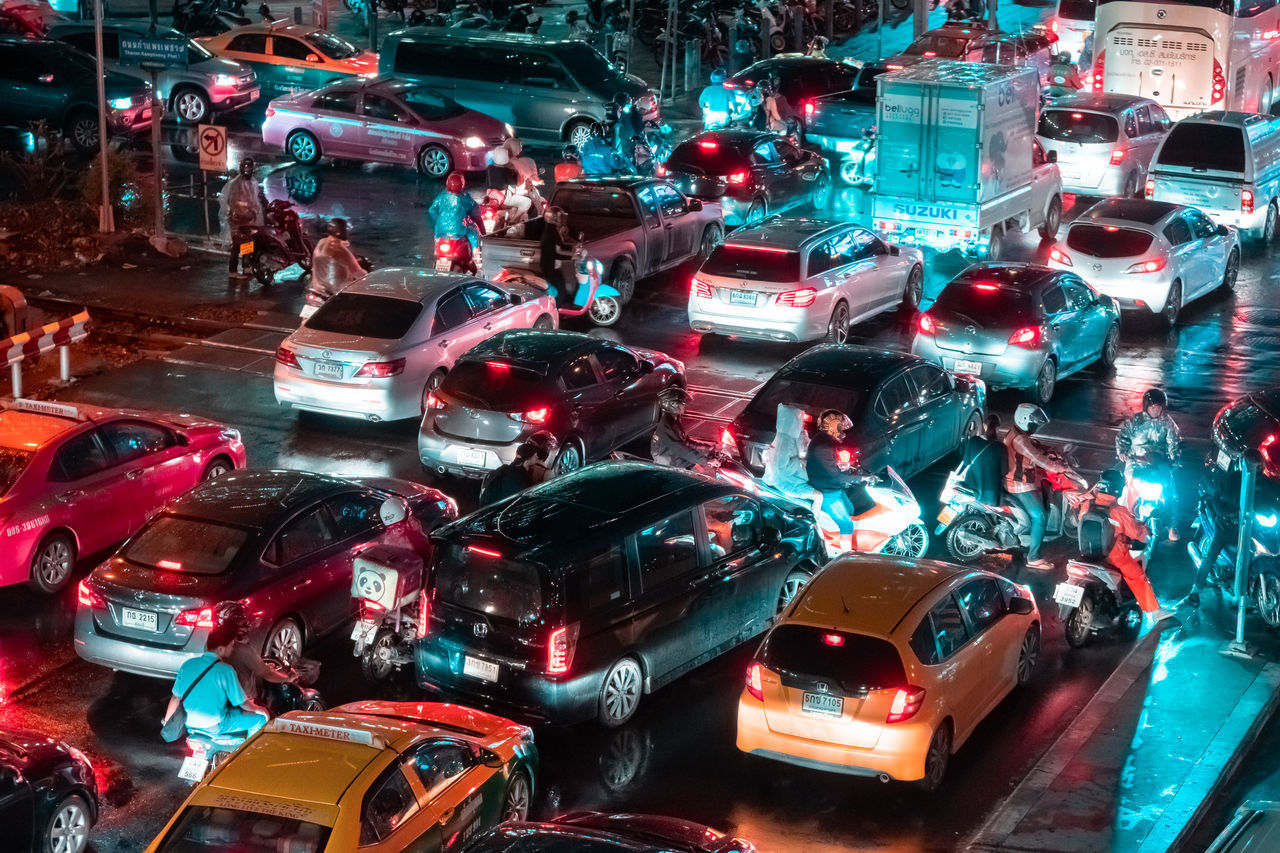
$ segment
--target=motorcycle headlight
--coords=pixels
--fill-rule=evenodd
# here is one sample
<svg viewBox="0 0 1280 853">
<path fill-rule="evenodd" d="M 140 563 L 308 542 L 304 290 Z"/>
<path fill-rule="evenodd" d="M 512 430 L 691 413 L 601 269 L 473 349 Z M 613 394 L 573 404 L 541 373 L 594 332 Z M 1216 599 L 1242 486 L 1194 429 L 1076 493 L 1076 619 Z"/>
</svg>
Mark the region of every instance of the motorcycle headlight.
<svg viewBox="0 0 1280 853">
<path fill-rule="evenodd" d="M 476 136 L 469 136 L 462 140 L 464 146 L 469 149 L 480 149 L 484 147 L 484 141 L 480 138 Z"/>
<path fill-rule="evenodd" d="M 1163 485 L 1157 482 L 1135 481 L 1136 488 L 1140 499 L 1147 501 L 1159 501 L 1163 493 Z"/>
<path fill-rule="evenodd" d="M 1278 517 L 1276 512 L 1270 513 L 1256 513 L 1255 518 L 1258 525 L 1264 528 L 1273 528 L 1277 525 Z"/>
<path fill-rule="evenodd" d="M 126 110 L 132 108 L 133 101 L 131 97 L 112 98 L 109 102 L 110 108 L 118 110 Z"/>
</svg>

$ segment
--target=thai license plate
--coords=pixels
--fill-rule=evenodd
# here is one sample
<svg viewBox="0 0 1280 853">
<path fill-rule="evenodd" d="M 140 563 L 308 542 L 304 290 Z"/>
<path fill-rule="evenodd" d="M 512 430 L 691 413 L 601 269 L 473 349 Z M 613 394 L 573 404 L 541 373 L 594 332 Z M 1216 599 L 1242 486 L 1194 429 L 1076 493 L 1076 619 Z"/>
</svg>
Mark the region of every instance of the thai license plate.
<svg viewBox="0 0 1280 853">
<path fill-rule="evenodd" d="M 499 668 L 497 664 L 467 656 L 465 656 L 463 670 L 463 674 L 496 683 L 499 675 Z"/>
<path fill-rule="evenodd" d="M 364 637 L 363 643 L 371 642 L 374 634 L 378 626 L 376 622 L 368 621 L 358 621 L 355 625 L 351 634 L 351 640 L 360 640 L 363 635 Z"/>
<path fill-rule="evenodd" d="M 208 764 L 207 760 L 202 756 L 187 756 L 184 760 L 180 768 L 179 777 L 184 780 L 194 783 L 199 782 L 204 776 L 206 772 Z"/>
<path fill-rule="evenodd" d="M 241 243 L 239 249 L 239 254 L 242 256 L 252 255 L 254 251 L 254 242 L 250 241 Z"/>
<path fill-rule="evenodd" d="M 1216 462 L 1218 467 L 1225 471 L 1229 471 L 1231 464 L 1231 459 L 1224 450 L 1218 449 Z"/>
<path fill-rule="evenodd" d="M 853 152 L 855 145 L 855 140 L 837 140 L 834 147 L 837 152 L 846 153 Z"/>
<path fill-rule="evenodd" d="M 438 272 L 445 273 L 450 272 L 452 264 L 451 258 L 436 258 L 435 263 L 435 270 Z"/>
<path fill-rule="evenodd" d="M 459 451 L 459 461 L 463 464 L 480 466 L 486 464 L 486 453 L 482 450 L 470 448 L 461 448 Z"/>
<path fill-rule="evenodd" d="M 158 615 L 154 612 L 144 611 L 127 608 L 122 608 L 121 622 L 124 627 L 146 630 L 154 632 L 158 630 Z"/>
<path fill-rule="evenodd" d="M 1072 608 L 1079 607 L 1082 601 L 1084 592 L 1084 588 L 1070 583 L 1059 583 L 1055 589 L 1053 598 L 1056 603 Z"/>
<path fill-rule="evenodd" d="M 802 711 L 806 713 L 839 718 L 843 713 L 843 697 L 835 696 L 830 694 L 803 692 L 802 697 Z"/>
<path fill-rule="evenodd" d="M 956 516 L 956 512 L 951 506 L 943 506 L 937 518 L 938 522 L 941 524 L 949 524 Z"/>
<path fill-rule="evenodd" d="M 318 306 L 309 304 L 303 306 L 300 315 L 301 319 L 304 320 L 308 319 L 318 311 Z"/>
<path fill-rule="evenodd" d="M 343 364 L 338 362 L 326 361 L 317 360 L 315 363 L 314 371 L 316 376 L 341 379 L 343 375 Z"/>
<path fill-rule="evenodd" d="M 971 360 L 953 359 L 954 364 L 953 369 L 955 373 L 970 375 L 981 375 L 982 364 Z"/>
<path fill-rule="evenodd" d="M 731 305 L 749 306 L 754 307 L 757 301 L 755 292 L 738 290 L 732 290 L 729 294 L 729 301 Z"/>
</svg>

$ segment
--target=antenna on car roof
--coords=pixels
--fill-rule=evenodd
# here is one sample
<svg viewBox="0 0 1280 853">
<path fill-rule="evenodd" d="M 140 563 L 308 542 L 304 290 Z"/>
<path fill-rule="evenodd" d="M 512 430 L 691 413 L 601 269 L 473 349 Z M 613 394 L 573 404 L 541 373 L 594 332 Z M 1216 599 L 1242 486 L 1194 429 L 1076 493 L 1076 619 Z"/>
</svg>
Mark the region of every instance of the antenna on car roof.
<svg viewBox="0 0 1280 853">
<path fill-rule="evenodd" d="M 850 609 L 847 604 L 843 595 L 843 592 L 840 595 L 843 611 L 846 616 L 851 613 Z"/>
</svg>

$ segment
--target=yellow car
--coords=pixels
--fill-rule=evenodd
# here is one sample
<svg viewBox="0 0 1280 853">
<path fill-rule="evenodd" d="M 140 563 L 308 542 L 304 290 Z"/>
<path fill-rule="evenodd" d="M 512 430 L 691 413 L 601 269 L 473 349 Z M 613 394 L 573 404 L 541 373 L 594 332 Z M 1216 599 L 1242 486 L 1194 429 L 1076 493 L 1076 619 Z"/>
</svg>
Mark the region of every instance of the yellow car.
<svg viewBox="0 0 1280 853">
<path fill-rule="evenodd" d="M 205 777 L 149 848 L 156 853 L 201 853 L 205 851 L 288 851 L 292 853 L 390 853 L 394 851 L 443 851 L 459 849 L 469 838 L 506 820 L 525 820 L 532 799 L 537 757 L 531 729 L 497 716 L 452 704 L 362 701 L 324 712 L 292 712 L 275 719 Z"/>
<path fill-rule="evenodd" d="M 246 25 L 199 41 L 215 55 L 249 65 L 256 72 L 264 101 L 285 94 L 308 91 L 351 76 L 374 77 L 377 71 L 377 54 L 357 47 L 339 36 L 315 27 L 278 21 Z"/>
<path fill-rule="evenodd" d="M 814 769 L 889 780 L 915 781 L 931 792 L 942 783 L 951 754 L 963 744 L 981 720 L 1014 688 L 1030 681 L 1040 654 L 1040 619 L 1032 591 L 993 573 L 931 561 L 876 555 L 848 555 L 831 561 L 810 580 L 765 637 L 750 667 L 738 709 L 737 746 L 743 752 Z"/>
</svg>

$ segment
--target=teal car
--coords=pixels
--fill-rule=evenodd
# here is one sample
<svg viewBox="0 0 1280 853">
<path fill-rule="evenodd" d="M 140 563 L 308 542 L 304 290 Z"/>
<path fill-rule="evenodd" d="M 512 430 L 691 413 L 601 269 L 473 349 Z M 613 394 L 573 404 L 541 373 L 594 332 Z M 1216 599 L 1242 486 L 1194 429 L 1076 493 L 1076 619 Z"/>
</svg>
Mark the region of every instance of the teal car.
<svg viewBox="0 0 1280 853">
<path fill-rule="evenodd" d="M 324 29 L 284 22 L 271 22 L 242 26 L 200 41 L 215 55 L 251 66 L 256 73 L 264 101 L 275 97 L 316 89 L 326 84 L 352 76 L 374 77 L 377 72 L 377 54 L 360 48 Z"/>
</svg>

